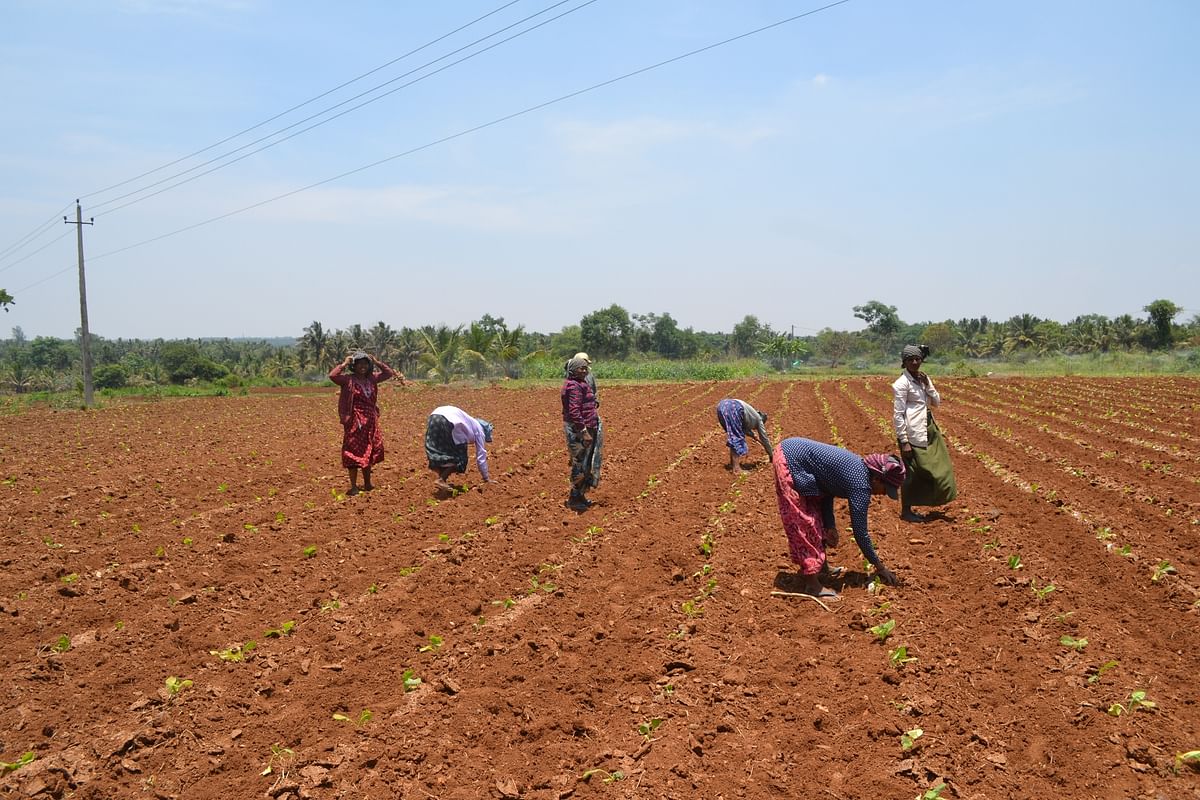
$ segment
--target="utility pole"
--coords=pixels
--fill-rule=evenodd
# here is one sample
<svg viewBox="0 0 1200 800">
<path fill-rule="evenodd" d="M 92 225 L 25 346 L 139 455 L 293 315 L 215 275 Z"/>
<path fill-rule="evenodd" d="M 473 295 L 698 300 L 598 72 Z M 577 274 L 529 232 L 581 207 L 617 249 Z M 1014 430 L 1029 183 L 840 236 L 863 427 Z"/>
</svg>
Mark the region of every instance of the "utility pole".
<svg viewBox="0 0 1200 800">
<path fill-rule="evenodd" d="M 73 223 L 64 215 L 64 224 L 76 224 L 77 230 L 78 265 L 81 321 L 81 345 L 84 403 L 86 408 L 92 408 L 94 401 L 92 362 L 87 309 L 82 226 L 86 224 L 94 225 L 94 218 L 90 218 L 86 223 L 82 219 L 81 207 L 78 198 L 76 204 L 76 219 Z"/>
</svg>

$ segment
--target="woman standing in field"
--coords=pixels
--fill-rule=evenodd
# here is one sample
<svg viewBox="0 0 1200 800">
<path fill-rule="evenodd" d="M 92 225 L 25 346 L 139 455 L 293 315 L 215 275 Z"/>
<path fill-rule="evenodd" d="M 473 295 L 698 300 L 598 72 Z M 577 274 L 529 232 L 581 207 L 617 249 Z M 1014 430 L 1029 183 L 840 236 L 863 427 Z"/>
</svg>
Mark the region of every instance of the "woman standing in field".
<svg viewBox="0 0 1200 800">
<path fill-rule="evenodd" d="M 600 426 L 594 389 L 588 382 L 589 365 L 586 359 L 576 356 L 566 363 L 567 376 L 561 391 L 564 431 L 570 459 L 571 471 L 571 490 L 567 505 L 577 510 L 585 510 L 593 504 L 586 499 L 586 492 L 599 483 L 599 470 L 597 442 Z"/>
<path fill-rule="evenodd" d="M 473 417 L 457 407 L 448 405 L 435 408 L 428 417 L 425 435 L 425 450 L 429 469 L 437 473 L 435 488 L 447 492 L 454 491 L 447 480 L 452 473 L 465 474 L 468 466 L 468 443 L 474 443 L 476 452 L 476 462 L 484 483 L 490 482 L 486 443 L 492 442 L 493 428 L 491 422 Z"/>
<path fill-rule="evenodd" d="M 746 401 L 726 398 L 719 402 L 716 408 L 718 422 L 727 435 L 727 444 L 729 451 L 729 462 L 727 468 L 736 473 L 740 471 L 739 457 L 747 455 L 746 431 L 752 431 L 764 448 L 769 460 L 772 458 L 772 448 L 765 427 L 767 413 L 758 411 Z"/>
<path fill-rule="evenodd" d="M 864 458 L 841 448 L 807 439 L 797 437 L 786 439 L 775 448 L 773 460 L 778 505 L 789 546 L 790 559 L 800 568 L 804 593 L 819 597 L 837 597 L 836 591 L 821 584 L 820 576 L 828 573 L 825 548 L 838 546 L 839 536 L 833 511 L 834 497 L 848 499 L 853 536 L 864 556 L 884 583 L 890 586 L 898 584 L 897 576 L 884 565 L 875 550 L 868 532 L 868 511 L 872 495 L 886 494 L 893 499 L 897 499 L 897 489 L 904 481 L 905 467 L 899 459 L 890 454 L 871 454 Z"/>
<path fill-rule="evenodd" d="M 604 427 L 602 421 L 598 421 L 592 446 L 592 452 L 590 469 L 591 475 L 591 489 L 599 486 L 602 464 L 602 459 L 604 443 Z M 564 378 L 570 378 L 569 366 L 573 360 L 585 362 L 588 367 L 585 379 L 595 398 L 595 405 L 598 411 L 600 403 L 595 375 L 591 367 L 592 361 L 586 352 L 579 352 L 564 364 Z"/>
<path fill-rule="evenodd" d="M 358 495 L 358 470 L 362 468 L 365 492 L 373 490 L 372 467 L 384 459 L 384 443 L 378 423 L 379 411 L 377 399 L 378 384 L 393 377 L 398 377 L 405 384 L 405 377 L 360 349 L 349 356 L 329 372 L 329 378 L 340 387 L 338 411 L 344 430 L 342 449 L 342 464 L 348 469 L 350 486 L 348 495 Z"/>
<path fill-rule="evenodd" d="M 925 521 L 928 517 L 913 511 L 912 506 L 941 506 L 955 499 L 957 492 L 954 471 L 945 442 L 930 410 L 930 406 L 940 406 L 940 396 L 932 381 L 921 369 L 930 349 L 926 346 L 905 345 L 901 354 L 904 371 L 892 386 L 894 398 L 893 421 L 902 456 L 907 468 L 907 476 L 902 489 L 902 519 L 911 522 Z"/>
</svg>

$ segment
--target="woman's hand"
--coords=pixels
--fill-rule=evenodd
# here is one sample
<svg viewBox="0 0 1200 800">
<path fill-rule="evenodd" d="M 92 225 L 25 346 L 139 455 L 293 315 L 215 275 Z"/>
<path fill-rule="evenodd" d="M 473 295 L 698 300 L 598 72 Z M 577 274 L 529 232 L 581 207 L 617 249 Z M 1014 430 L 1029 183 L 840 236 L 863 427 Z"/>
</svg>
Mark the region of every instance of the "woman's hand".
<svg viewBox="0 0 1200 800">
<path fill-rule="evenodd" d="M 899 579 L 894 572 L 893 572 L 883 564 L 881 563 L 875 565 L 876 574 L 883 583 L 888 586 L 897 586 L 899 583 Z"/>
</svg>

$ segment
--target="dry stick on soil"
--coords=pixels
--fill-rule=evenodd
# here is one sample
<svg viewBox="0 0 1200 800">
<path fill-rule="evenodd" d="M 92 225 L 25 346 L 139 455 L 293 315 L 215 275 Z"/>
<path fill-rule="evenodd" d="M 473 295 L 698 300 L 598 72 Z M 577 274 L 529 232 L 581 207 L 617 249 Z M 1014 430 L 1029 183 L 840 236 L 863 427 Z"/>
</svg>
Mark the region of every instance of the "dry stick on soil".
<svg viewBox="0 0 1200 800">
<path fill-rule="evenodd" d="M 832 610 L 824 602 L 814 595 L 802 592 L 790 592 L 774 590 L 769 593 L 773 596 L 794 597 L 807 599 L 815 602 L 819 605 L 826 611 L 832 613 Z"/>
</svg>

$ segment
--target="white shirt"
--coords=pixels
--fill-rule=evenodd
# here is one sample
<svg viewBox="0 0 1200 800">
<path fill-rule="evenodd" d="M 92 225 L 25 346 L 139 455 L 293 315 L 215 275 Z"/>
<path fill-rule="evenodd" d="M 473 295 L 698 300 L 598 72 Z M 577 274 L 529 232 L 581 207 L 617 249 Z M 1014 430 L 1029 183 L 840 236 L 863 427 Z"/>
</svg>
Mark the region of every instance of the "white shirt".
<svg viewBox="0 0 1200 800">
<path fill-rule="evenodd" d="M 441 415 L 453 424 L 452 439 L 457 444 L 474 443 L 476 451 L 476 461 L 484 481 L 489 481 L 487 454 L 485 446 L 486 442 L 485 432 L 477 420 L 456 407 L 447 405 L 435 408 L 430 415 Z"/>
<path fill-rule="evenodd" d="M 901 445 L 908 443 L 915 447 L 928 447 L 928 406 L 940 406 L 940 396 L 930 378 L 928 389 L 906 369 L 892 385 L 894 398 L 893 421 L 898 441 Z"/>
</svg>

